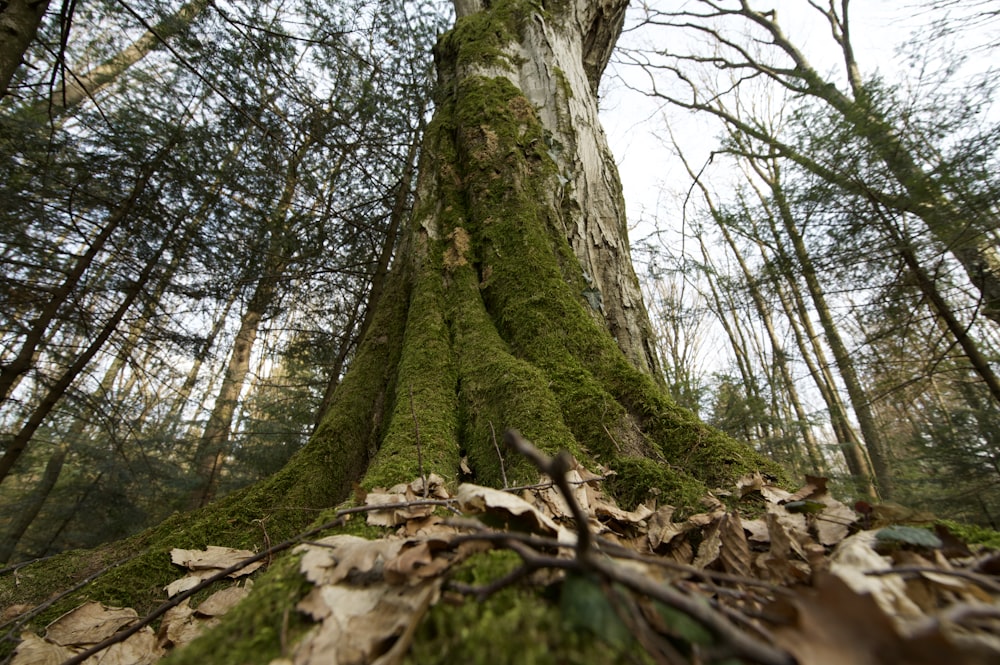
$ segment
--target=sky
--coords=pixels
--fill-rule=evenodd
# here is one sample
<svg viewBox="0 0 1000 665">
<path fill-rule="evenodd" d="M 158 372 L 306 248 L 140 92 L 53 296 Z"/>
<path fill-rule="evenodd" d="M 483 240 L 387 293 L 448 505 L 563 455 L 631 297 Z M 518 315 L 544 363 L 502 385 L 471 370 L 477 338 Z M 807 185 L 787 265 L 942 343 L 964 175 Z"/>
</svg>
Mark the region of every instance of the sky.
<svg viewBox="0 0 1000 665">
<path fill-rule="evenodd" d="M 678 217 L 676 202 L 691 181 L 680 161 L 663 142 L 668 139 L 666 127 L 668 122 L 691 163 L 702 165 L 717 144 L 719 125 L 710 120 L 695 118 L 688 112 L 663 106 L 661 101 L 649 99 L 627 89 L 617 76 L 641 86 L 645 83 L 640 71 L 612 63 L 601 90 L 602 121 L 620 170 L 628 212 L 630 226 L 634 228 L 633 240 L 648 233 L 652 219 L 660 217 L 660 224 L 671 224 L 670 216 Z M 851 27 L 857 60 L 866 74 L 873 71 L 890 72 L 899 67 L 896 49 L 925 20 L 906 9 L 909 3 L 898 0 L 860 0 L 852 4 Z M 775 8 L 783 31 L 821 71 L 840 68 L 839 54 L 830 36 L 827 24 L 805 0 L 772 0 L 751 5 L 760 9 Z M 643 3 L 633 3 L 632 18 L 636 16 Z M 625 34 L 622 43 L 627 45 L 636 35 Z M 637 35 L 642 39 L 655 38 L 655 33 Z M 676 0 L 657 4 L 677 5 Z"/>
<path fill-rule="evenodd" d="M 679 255 L 683 241 L 690 252 L 697 248 L 692 240 L 682 240 L 682 207 L 687 193 L 696 204 L 702 200 L 698 191 L 691 192 L 691 179 L 679 159 L 667 145 L 669 126 L 690 163 L 697 169 L 706 162 L 712 150 L 717 146 L 720 127 L 715 120 L 696 117 L 678 108 L 664 108 L 661 101 L 648 99 L 626 88 L 621 79 L 648 84 L 636 67 L 617 66 L 613 60 L 601 89 L 602 121 L 618 164 L 623 184 L 633 247 L 658 229 L 658 239 L 672 254 Z M 910 41 L 914 32 L 939 15 L 913 11 L 913 6 L 927 0 L 856 0 L 851 6 L 851 39 L 863 77 L 877 72 L 890 80 L 905 77 L 908 73 L 898 47 Z M 815 68 L 824 74 L 843 71 L 842 57 L 831 37 L 828 24 L 806 0 L 751 0 L 751 5 L 758 10 L 775 8 L 785 35 L 802 50 Z M 708 334 L 700 354 L 703 368 L 709 372 L 723 368 L 731 354 L 725 337 L 717 330 Z M 725 160 L 717 160 L 711 168 L 711 186 L 724 196 L 727 176 L 734 183 L 739 174 L 727 175 Z M 670 38 L 659 29 L 650 35 L 626 32 L 622 40 L 625 45 L 636 39 L 677 39 L 676 33 Z M 659 4 L 666 7 L 693 6 L 695 1 L 663 0 Z M 668 48 L 676 52 L 686 49 L 683 40 L 664 45 L 654 43 L 655 48 Z M 634 253 L 635 267 L 641 278 L 647 270 L 641 255 Z M 993 63 L 973 58 L 970 68 L 983 70 Z M 643 3 L 633 1 L 633 17 Z M 831 0 L 810 0 L 817 5 Z M 715 0 L 732 4 L 735 0 Z"/>
</svg>

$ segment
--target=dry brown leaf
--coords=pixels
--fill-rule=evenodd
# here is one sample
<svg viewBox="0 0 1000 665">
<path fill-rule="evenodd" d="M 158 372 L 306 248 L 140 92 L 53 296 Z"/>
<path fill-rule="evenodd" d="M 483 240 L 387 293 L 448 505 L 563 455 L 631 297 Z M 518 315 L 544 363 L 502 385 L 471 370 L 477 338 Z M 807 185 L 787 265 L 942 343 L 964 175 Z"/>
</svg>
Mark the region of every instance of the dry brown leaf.
<svg viewBox="0 0 1000 665">
<path fill-rule="evenodd" d="M 821 513 L 815 516 L 814 524 L 819 542 L 827 546 L 832 546 L 836 545 L 849 535 L 849 527 L 857 518 L 855 511 L 832 497 L 825 495 L 815 499 L 826 506 Z"/>
<path fill-rule="evenodd" d="M 760 545 L 770 543 L 770 534 L 765 519 L 757 518 L 757 519 L 741 522 L 745 531 L 749 532 L 748 540 L 752 543 Z"/>
<path fill-rule="evenodd" d="M 781 584 L 793 584 L 801 582 L 809 578 L 811 572 L 808 565 L 804 562 L 805 554 L 797 540 L 788 533 L 783 524 L 775 513 L 768 513 L 765 517 L 770 538 L 770 549 L 756 558 L 755 564 L 761 572 L 763 578 Z"/>
<path fill-rule="evenodd" d="M 0 624 L 5 624 L 12 621 L 22 614 L 32 609 L 33 607 L 27 604 L 12 604 L 3 609 L 0 613 Z"/>
<path fill-rule="evenodd" d="M 460 485 L 456 496 L 461 510 L 467 513 L 489 513 L 502 516 L 507 519 L 514 518 L 526 524 L 530 529 L 552 535 L 558 534 L 560 530 L 553 520 L 522 498 L 508 492 L 466 483 Z"/>
<path fill-rule="evenodd" d="M 299 545 L 294 552 L 305 552 L 300 563 L 300 569 L 310 581 L 316 584 L 334 584 L 346 578 L 352 573 L 368 573 L 374 571 L 380 575 L 380 571 L 375 570 L 387 560 L 394 557 L 404 542 L 396 539 L 369 540 L 355 536 L 341 534 L 327 537 L 316 541 L 319 545 Z"/>
<path fill-rule="evenodd" d="M 743 476 L 736 481 L 737 496 L 741 498 L 753 492 L 761 490 L 765 483 L 762 475 L 759 471 L 755 471 Z"/>
<path fill-rule="evenodd" d="M 749 576 L 752 562 L 748 542 L 738 514 L 734 513 L 726 513 L 719 522 L 719 534 L 721 541 L 720 559 L 724 570 L 730 573 L 743 576 Z"/>
<path fill-rule="evenodd" d="M 391 527 L 397 526 L 404 523 L 411 518 L 428 516 L 435 511 L 433 506 L 408 506 L 369 511 L 366 520 L 369 525 Z M 384 493 L 373 490 L 365 496 L 365 506 L 379 506 L 405 503 L 415 498 L 403 493 Z"/>
<path fill-rule="evenodd" d="M 188 550 L 175 548 L 171 552 L 171 559 L 174 564 L 182 566 L 194 571 L 199 570 L 212 570 L 216 572 L 238 564 L 246 559 L 256 555 L 251 551 L 210 545 L 205 550 Z M 228 576 L 233 578 L 248 575 L 265 564 L 262 560 L 254 562 Z"/>
<path fill-rule="evenodd" d="M 164 588 L 168 597 L 172 597 L 180 593 L 196 587 L 206 579 L 213 576 L 218 571 L 212 570 L 207 571 L 197 571 L 176 580 L 172 582 Z"/>
<path fill-rule="evenodd" d="M 794 655 L 800 665 L 901 665 L 987 665 L 996 661 L 996 655 L 980 648 L 964 648 L 952 642 L 938 630 L 929 631 L 917 638 L 903 639 L 890 619 L 870 595 L 857 593 L 835 575 L 822 575 L 814 589 L 799 590 L 794 598 L 780 600 L 767 609 L 767 616 L 782 616 L 786 621 L 770 628 L 776 643 Z"/>
<path fill-rule="evenodd" d="M 405 537 L 422 536 L 432 536 L 457 533 L 454 527 L 445 525 L 442 517 L 435 515 L 429 515 L 425 517 L 418 517 L 408 520 L 402 525 L 397 533 L 401 536 Z"/>
<path fill-rule="evenodd" d="M 722 546 L 720 531 L 720 522 L 723 514 L 718 520 L 714 521 L 703 535 L 703 539 L 699 545 L 696 556 L 692 564 L 695 568 L 704 569 L 714 563 L 719 557 Z"/>
<path fill-rule="evenodd" d="M 415 586 L 392 586 L 382 583 L 361 587 L 350 587 L 343 584 L 318 587 L 314 591 L 313 603 L 322 605 L 325 612 L 320 625 L 308 634 L 297 646 L 293 660 L 296 665 L 357 665 L 398 663 L 408 648 L 413 632 L 429 606 L 436 600 L 439 590 L 439 580 Z M 299 607 L 314 617 L 318 614 L 314 608 L 300 603 Z"/>
<path fill-rule="evenodd" d="M 892 567 L 888 559 L 880 555 L 874 550 L 875 532 L 869 531 L 861 531 L 841 542 L 830 556 L 829 572 L 841 580 L 857 593 L 869 593 L 886 614 L 892 617 L 902 627 L 907 620 L 911 621 L 923 616 L 918 606 L 909 598 L 904 580 L 895 575 L 868 575 L 867 572 L 887 570 Z"/>
<path fill-rule="evenodd" d="M 185 599 L 183 602 L 169 609 L 164 615 L 158 634 L 160 645 L 164 647 L 174 647 L 186 644 L 196 638 L 204 629 L 204 621 L 195 616 L 194 611 L 190 606 L 189 599 Z"/>
<path fill-rule="evenodd" d="M 594 507 L 594 513 L 601 521 L 610 520 L 624 526 L 640 526 L 655 513 L 644 504 L 639 504 L 634 511 L 627 511 L 608 501 L 603 500 L 596 503 Z"/>
<path fill-rule="evenodd" d="M 828 479 L 824 477 L 819 477 L 806 475 L 806 485 L 790 496 L 784 501 L 789 502 L 810 499 L 816 500 L 827 493 L 827 487 Z"/>
<path fill-rule="evenodd" d="M 21 640 L 16 649 L 10 665 L 60 665 L 65 661 L 73 657 L 77 651 L 44 640 L 32 632 L 21 633 Z"/>
<path fill-rule="evenodd" d="M 426 498 L 430 499 L 445 500 L 451 498 L 450 494 L 447 490 L 444 478 L 434 472 L 427 476 L 427 482 L 428 490 Z M 408 487 L 415 497 L 424 498 L 424 478 L 418 478 L 408 484 Z"/>
<path fill-rule="evenodd" d="M 107 607 L 98 602 L 90 601 L 73 609 L 50 623 L 46 630 L 45 640 L 63 646 L 86 646 L 96 644 L 111 636 L 120 629 L 133 623 L 138 620 L 138 613 L 132 608 Z"/>
<path fill-rule="evenodd" d="M 786 490 L 770 485 L 765 485 L 760 488 L 761 495 L 767 500 L 768 504 L 778 505 L 788 501 L 792 494 Z"/>
<path fill-rule="evenodd" d="M 252 551 L 216 546 L 209 546 L 203 550 L 189 550 L 176 548 L 171 551 L 171 559 L 174 564 L 188 568 L 191 572 L 186 576 L 175 581 L 164 587 L 169 598 L 197 586 L 220 571 L 233 566 L 255 555 Z M 235 578 L 248 575 L 264 565 L 264 560 L 251 563 L 227 576 L 231 578 Z"/>
<path fill-rule="evenodd" d="M 165 651 L 160 647 L 152 630 L 147 626 L 123 641 L 112 645 L 84 661 L 84 665 L 151 665 L 157 662 L 165 655 Z"/>
<path fill-rule="evenodd" d="M 671 520 L 676 508 L 669 506 L 661 506 L 648 520 L 648 527 L 647 538 L 650 546 L 654 551 L 662 545 L 670 543 L 673 538 L 691 529 L 687 523 L 676 523 Z"/>
<path fill-rule="evenodd" d="M 425 541 L 409 541 L 403 545 L 397 556 L 386 563 L 383 570 L 384 578 L 391 584 L 401 584 L 414 581 L 427 576 L 432 576 L 444 568 L 435 567 L 435 572 L 428 571 L 434 561 L 429 543 Z"/>
<path fill-rule="evenodd" d="M 200 603 L 196 609 L 197 613 L 205 616 L 214 617 L 222 616 L 249 594 L 249 590 L 235 585 L 228 588 L 217 591 Z"/>
</svg>

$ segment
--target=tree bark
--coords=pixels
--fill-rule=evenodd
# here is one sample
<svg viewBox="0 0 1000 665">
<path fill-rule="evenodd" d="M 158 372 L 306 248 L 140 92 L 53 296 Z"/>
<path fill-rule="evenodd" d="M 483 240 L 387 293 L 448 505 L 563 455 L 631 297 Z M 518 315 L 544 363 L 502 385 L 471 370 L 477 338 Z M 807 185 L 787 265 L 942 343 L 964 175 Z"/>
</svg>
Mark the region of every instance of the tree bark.
<svg viewBox="0 0 1000 665">
<path fill-rule="evenodd" d="M 48 0 L 8 0 L 0 10 L 0 99 L 7 94 L 12 79 L 23 58 L 24 54 L 34 39 L 49 4 Z"/>
</svg>

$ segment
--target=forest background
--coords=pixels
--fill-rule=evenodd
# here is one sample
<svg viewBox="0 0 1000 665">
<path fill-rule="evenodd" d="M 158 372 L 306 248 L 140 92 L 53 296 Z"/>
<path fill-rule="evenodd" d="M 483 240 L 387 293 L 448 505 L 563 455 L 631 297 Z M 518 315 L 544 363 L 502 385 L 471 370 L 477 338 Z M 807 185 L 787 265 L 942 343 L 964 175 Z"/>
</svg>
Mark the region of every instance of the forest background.
<svg viewBox="0 0 1000 665">
<path fill-rule="evenodd" d="M 274 473 L 307 441 L 370 322 L 366 304 L 378 298 L 411 202 L 419 140 L 431 107 L 432 44 L 451 21 L 448 2 L 225 3 L 187 2 L 53 4 L 0 102 L 0 256 L 0 437 L 0 561 L 17 561 L 118 538 Z M 790 12 L 744 12 L 733 2 L 635 3 L 610 71 L 608 111 L 652 103 L 648 131 L 662 139 L 662 161 L 645 168 L 670 173 L 652 206 L 631 203 L 633 253 L 658 339 L 664 378 L 676 400 L 709 423 L 779 461 L 794 474 L 829 475 L 843 498 L 887 501 L 994 528 L 1000 518 L 1000 345 L 996 77 L 987 64 L 996 47 L 996 12 L 988 2 L 936 0 L 894 8 L 909 21 L 892 66 L 856 59 L 847 2 L 797 2 L 813 27 L 805 44 L 785 21 Z M 693 151 L 681 130 L 703 135 L 710 152 Z"/>
</svg>

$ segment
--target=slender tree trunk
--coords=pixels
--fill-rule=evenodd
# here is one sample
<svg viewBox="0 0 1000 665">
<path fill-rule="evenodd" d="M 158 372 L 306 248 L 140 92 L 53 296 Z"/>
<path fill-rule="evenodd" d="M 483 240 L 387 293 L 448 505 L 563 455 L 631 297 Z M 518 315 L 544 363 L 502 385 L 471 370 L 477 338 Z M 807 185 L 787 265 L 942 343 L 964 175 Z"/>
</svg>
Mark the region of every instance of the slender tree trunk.
<svg viewBox="0 0 1000 665">
<path fill-rule="evenodd" d="M 711 195 L 698 176 L 681 154 L 682 160 L 689 175 L 698 186 L 714 220 L 742 272 L 758 317 L 764 326 L 770 343 L 775 366 L 780 375 L 782 384 L 788 400 L 795 413 L 795 426 L 811 464 L 813 472 L 818 474 L 825 472 L 825 464 L 814 436 L 789 368 L 786 354 L 775 327 L 770 308 L 766 302 L 757 279 L 746 262 L 729 229 L 724 217 L 715 205 Z M 759 238 L 757 244 L 766 263 L 767 258 Z M 778 382 L 772 382 L 772 394 L 776 395 L 779 387 Z"/>
<path fill-rule="evenodd" d="M 186 375 L 184 382 L 175 394 L 171 396 L 171 408 L 164 421 L 171 425 L 171 431 L 177 434 L 180 430 L 180 422 L 185 408 L 189 402 L 203 365 L 222 330 L 227 320 L 231 309 L 238 299 L 238 292 L 234 290 L 222 306 L 216 316 L 211 329 L 199 346 L 194 355 L 194 360 Z"/>
<path fill-rule="evenodd" d="M 727 313 L 735 311 L 735 306 L 725 304 L 722 299 L 714 268 L 710 268 L 706 271 L 711 298 L 716 310 L 716 316 L 725 331 L 735 358 L 747 401 L 756 403 L 761 399 L 757 381 L 749 355 L 748 345 L 742 335 L 739 325 L 729 321 Z M 766 438 L 768 434 L 766 426 L 760 418 L 756 418 L 757 432 L 745 427 L 744 434 L 745 440 L 749 442 L 759 438 Z M 709 254 L 702 237 L 698 236 L 703 260 L 706 266 L 711 266 Z"/>
<path fill-rule="evenodd" d="M 62 398 L 66 391 L 85 369 L 111 336 L 117 329 L 125 315 L 142 292 L 166 249 L 171 245 L 173 236 L 181 222 L 177 222 L 165 236 L 159 248 L 147 262 L 140 274 L 132 284 L 124 291 L 121 303 L 104 323 L 100 332 L 49 387 L 45 394 L 16 434 L 10 439 L 0 460 L 0 483 L 6 478 L 37 430 Z"/>
<path fill-rule="evenodd" d="M 90 243 L 85 251 L 66 272 L 66 276 L 62 283 L 52 291 L 51 297 L 44 303 L 28 329 L 16 355 L 11 361 L 0 367 L 0 401 L 7 400 L 18 378 L 29 371 L 38 349 L 50 325 L 96 257 L 106 245 L 111 236 L 126 222 L 136 203 L 145 190 L 155 169 L 151 166 L 143 171 L 135 182 L 128 197 L 113 210 L 107 221 Z"/>
<path fill-rule="evenodd" d="M 24 507 L 19 510 L 15 516 L 12 524 L 3 538 L 0 542 L 0 563 L 7 563 L 13 555 L 20 541 L 39 513 L 55 486 L 62 471 L 70 447 L 68 442 L 63 442 L 57 446 L 56 450 L 50 457 L 40 480 L 36 486 L 31 490 Z"/>
<path fill-rule="evenodd" d="M 62 116 L 88 99 L 92 99 L 95 95 L 112 83 L 130 67 L 138 62 L 159 46 L 186 29 L 209 4 L 209 0 L 193 0 L 183 5 L 173 14 L 147 29 L 141 36 L 124 49 L 105 60 L 99 65 L 80 73 L 68 72 L 61 85 L 50 98 L 40 103 L 33 111 L 40 114 L 47 113 L 52 117 Z"/>
<path fill-rule="evenodd" d="M 212 411 L 195 451 L 195 470 L 200 482 L 190 499 L 190 507 L 196 508 L 206 504 L 213 498 L 218 487 L 221 473 L 225 458 L 228 453 L 233 420 L 250 366 L 251 353 L 259 331 L 259 327 L 266 311 L 272 304 L 276 295 L 275 283 L 281 274 L 263 274 L 241 319 L 239 328 L 235 337 L 227 366 Z"/>
<path fill-rule="evenodd" d="M 48 0 L 7 0 L 0 9 L 0 98 L 6 95 L 12 79 L 25 53 L 34 39 L 49 4 Z"/>
<path fill-rule="evenodd" d="M 278 287 L 291 258 L 289 243 L 292 239 L 289 217 L 299 179 L 299 167 L 311 148 L 321 137 L 308 134 L 289 159 L 281 194 L 265 225 L 264 232 L 267 238 L 264 254 L 264 265 L 253 293 L 242 316 L 229 359 L 212 411 L 195 451 L 194 469 L 199 482 L 190 497 L 189 504 L 192 509 L 203 506 L 213 499 L 217 490 L 225 458 L 228 454 L 233 420 L 250 366 L 251 353 L 258 334 L 259 325 L 278 295 Z"/>
<path fill-rule="evenodd" d="M 880 431 L 875 421 L 868 395 L 862 385 L 849 352 L 841 337 L 827 302 L 815 268 L 802 237 L 797 228 L 780 183 L 780 177 L 777 162 L 771 161 L 770 172 L 758 171 L 771 188 L 778 214 L 793 248 L 828 344 L 833 355 L 863 435 L 879 492 L 883 499 L 891 499 L 893 492 L 892 480 L 887 450 Z"/>
</svg>

